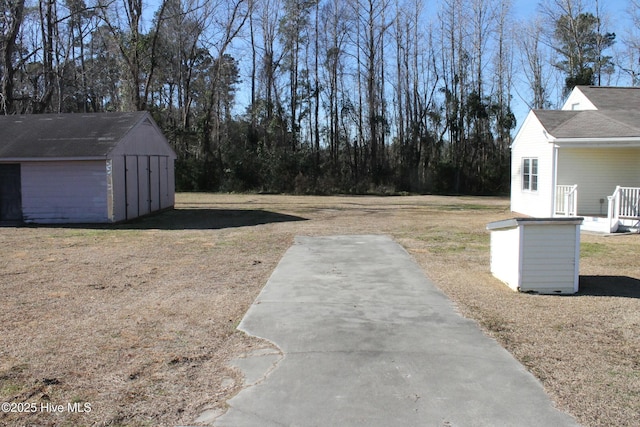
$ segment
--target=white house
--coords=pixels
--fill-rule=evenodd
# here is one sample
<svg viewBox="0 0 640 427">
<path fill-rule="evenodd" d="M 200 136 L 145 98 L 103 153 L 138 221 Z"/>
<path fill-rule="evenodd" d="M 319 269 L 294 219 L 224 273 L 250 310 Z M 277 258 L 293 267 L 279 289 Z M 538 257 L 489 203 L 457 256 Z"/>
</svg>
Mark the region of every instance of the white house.
<svg viewBox="0 0 640 427">
<path fill-rule="evenodd" d="M 578 86 L 572 92 L 561 110 L 531 110 L 513 141 L 512 148 L 511 211 L 534 217 L 580 216 L 585 218 L 581 229 L 606 232 L 614 232 L 620 228 L 637 227 L 640 221 L 640 88 Z"/>
<path fill-rule="evenodd" d="M 112 223 L 131 219 L 174 206 L 174 161 L 177 156 L 148 112 L 116 113 L 0 116 L 0 222 L 51 223 Z"/>
</svg>

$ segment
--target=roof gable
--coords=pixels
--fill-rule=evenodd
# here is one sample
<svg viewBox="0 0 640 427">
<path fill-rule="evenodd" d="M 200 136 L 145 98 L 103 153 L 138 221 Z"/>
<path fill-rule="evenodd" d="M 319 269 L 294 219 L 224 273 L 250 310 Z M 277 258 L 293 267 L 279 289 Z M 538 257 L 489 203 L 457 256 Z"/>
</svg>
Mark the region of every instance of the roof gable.
<svg viewBox="0 0 640 427">
<path fill-rule="evenodd" d="M 115 148 L 125 135 L 140 123 L 151 118 L 148 112 L 133 112 L 129 113 L 55 114 L 0 116 L 0 158 L 106 158 L 111 151 Z"/>
<path fill-rule="evenodd" d="M 571 92 L 565 102 L 561 109 L 566 111 L 569 110 L 598 110 L 595 106 L 581 90 L 580 87 L 575 87 Z"/>
<path fill-rule="evenodd" d="M 574 92 L 580 91 L 597 110 L 636 110 L 640 109 L 640 87 L 617 87 L 595 86 L 577 86 L 574 90 Z M 573 91 L 565 105 L 566 108 L 573 95 Z"/>
<path fill-rule="evenodd" d="M 556 139 L 574 139 L 581 140 L 596 139 L 600 140 L 607 139 L 611 140 L 632 138 L 640 140 L 640 87 L 618 87 L 576 86 L 565 103 L 562 110 L 532 110 L 533 115 L 537 118 L 548 135 Z"/>
</svg>

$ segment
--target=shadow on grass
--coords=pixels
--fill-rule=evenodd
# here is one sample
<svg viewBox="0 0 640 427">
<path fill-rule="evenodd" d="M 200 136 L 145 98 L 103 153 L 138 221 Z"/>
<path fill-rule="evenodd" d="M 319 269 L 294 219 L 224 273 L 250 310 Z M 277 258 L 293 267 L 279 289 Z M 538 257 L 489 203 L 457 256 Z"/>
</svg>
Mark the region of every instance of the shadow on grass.
<svg viewBox="0 0 640 427">
<path fill-rule="evenodd" d="M 230 209 L 188 208 L 186 209 L 171 209 L 151 214 L 147 216 L 116 224 L 32 224 L 24 225 L 25 227 L 44 228 L 92 229 L 113 230 L 143 230 L 150 229 L 173 230 L 199 230 L 232 228 L 274 223 L 298 221 L 306 221 L 306 218 L 268 211 L 261 210 L 241 209 L 234 210 Z"/>
<path fill-rule="evenodd" d="M 626 276 L 580 276 L 579 289 L 577 295 L 600 296 L 635 298 L 640 298 L 640 280 L 638 279 Z"/>
<path fill-rule="evenodd" d="M 113 227 L 127 229 L 159 229 L 174 230 L 197 229 L 219 229 L 241 227 L 284 222 L 305 221 L 305 218 L 269 211 L 244 209 L 237 210 L 227 209 L 197 209 L 189 208 L 168 210 L 163 212 L 116 225 Z"/>
</svg>

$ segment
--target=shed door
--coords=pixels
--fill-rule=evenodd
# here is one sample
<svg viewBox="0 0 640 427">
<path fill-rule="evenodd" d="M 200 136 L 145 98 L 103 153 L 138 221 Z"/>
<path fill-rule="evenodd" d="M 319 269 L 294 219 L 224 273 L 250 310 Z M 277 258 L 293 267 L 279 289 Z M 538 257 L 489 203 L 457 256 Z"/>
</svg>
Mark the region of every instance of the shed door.
<svg viewBox="0 0 640 427">
<path fill-rule="evenodd" d="M 168 157 L 159 157 L 160 189 L 160 208 L 162 209 L 171 206 L 169 195 L 169 173 L 168 169 L 169 159 Z"/>
<path fill-rule="evenodd" d="M 150 208 L 151 212 L 157 212 L 161 207 L 161 198 L 160 175 L 160 156 L 150 156 L 149 161 L 149 186 L 150 204 Z"/>
<path fill-rule="evenodd" d="M 0 221 L 22 221 L 22 210 L 21 183 L 20 164 L 0 164 Z"/>
<path fill-rule="evenodd" d="M 138 156 L 138 212 L 140 216 L 149 214 L 151 212 L 150 205 L 150 191 L 149 180 L 150 176 L 149 167 L 149 156 Z"/>
<path fill-rule="evenodd" d="M 125 181 L 126 203 L 126 219 L 131 219 L 139 216 L 138 203 L 138 161 L 137 156 L 125 156 Z"/>
</svg>

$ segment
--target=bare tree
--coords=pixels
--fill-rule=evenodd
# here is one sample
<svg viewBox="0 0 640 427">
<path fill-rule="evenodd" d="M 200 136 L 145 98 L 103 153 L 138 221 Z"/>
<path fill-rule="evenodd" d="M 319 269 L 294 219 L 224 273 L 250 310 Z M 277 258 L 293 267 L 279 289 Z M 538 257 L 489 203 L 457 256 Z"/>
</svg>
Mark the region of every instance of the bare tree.
<svg viewBox="0 0 640 427">
<path fill-rule="evenodd" d="M 247 0 L 233 0 L 229 2 L 208 3 L 210 17 L 215 17 L 215 21 L 212 26 L 212 35 L 207 46 L 209 50 L 215 52 L 215 56 L 210 83 L 209 94 L 209 101 L 205 110 L 202 127 L 203 131 L 203 153 L 207 161 L 213 156 L 214 150 L 212 142 L 216 144 L 219 150 L 222 136 L 221 131 L 222 124 L 225 118 L 218 114 L 214 114 L 214 110 L 220 112 L 221 98 L 225 93 L 219 89 L 222 81 L 230 75 L 229 68 L 235 66 L 234 61 L 230 61 L 226 51 L 240 32 L 248 19 L 249 7 Z M 221 155 L 218 150 L 218 158 Z"/>
<path fill-rule="evenodd" d="M 17 48 L 16 41 L 23 21 L 25 2 L 24 0 L 2 0 L 0 18 L 0 108 L 4 114 L 11 114 L 15 112 L 14 105 L 13 83 L 15 70 L 14 63 L 14 57 Z"/>
<path fill-rule="evenodd" d="M 258 15 L 262 44 L 260 48 L 262 63 L 260 69 L 261 90 L 263 91 L 264 107 L 266 118 L 266 122 L 263 128 L 263 140 L 268 147 L 272 145 L 272 134 L 277 131 L 280 135 L 280 139 L 284 139 L 280 114 L 282 110 L 280 97 L 277 84 L 278 71 L 281 65 L 283 53 L 277 44 L 279 23 L 282 18 L 281 0 L 261 0 L 254 10 Z"/>
<path fill-rule="evenodd" d="M 466 30 L 469 26 L 468 17 L 465 13 L 465 7 L 462 0 L 444 0 L 441 5 L 442 9 L 439 14 L 439 20 L 441 35 L 441 70 L 443 77 L 443 88 L 447 134 L 448 138 L 448 157 L 452 171 L 453 177 L 452 190 L 459 192 L 462 185 L 462 171 L 464 167 L 468 149 L 465 128 L 465 111 L 464 106 L 467 101 L 467 93 L 470 76 L 469 64 L 468 37 Z"/>
<path fill-rule="evenodd" d="M 640 85 L 640 0 L 630 0 L 627 9 L 628 14 L 631 18 L 632 22 L 631 26 L 623 37 L 622 42 L 625 49 L 617 53 L 617 66 L 624 74 L 628 76 L 631 87 Z"/>
<path fill-rule="evenodd" d="M 518 42 L 520 51 L 523 74 L 526 79 L 531 95 L 530 101 L 527 102 L 528 107 L 534 109 L 544 109 L 550 107 L 548 82 L 548 78 L 545 74 L 546 63 L 550 62 L 545 54 L 541 40 L 543 31 L 542 25 L 539 20 L 534 20 L 527 23 L 521 23 L 521 30 Z"/>
<path fill-rule="evenodd" d="M 385 155 L 384 134 L 387 124 L 387 119 L 385 110 L 384 89 L 384 48 L 385 36 L 393 21 L 386 21 L 386 14 L 389 4 L 385 1 L 366 0 L 358 3 L 357 16 L 359 27 L 364 31 L 358 34 L 358 50 L 364 60 L 359 64 L 363 69 L 365 83 L 366 114 L 367 120 L 369 165 L 371 177 L 374 184 L 379 184 Z"/>
<path fill-rule="evenodd" d="M 341 0 L 332 0 L 325 3 L 321 11 L 321 48 L 317 56 L 322 58 L 322 63 L 324 68 L 326 105 L 328 121 L 328 129 L 329 157 L 332 171 L 338 171 L 339 152 L 342 142 L 348 144 L 342 131 L 341 120 L 340 97 L 346 51 L 346 42 L 349 34 L 350 10 Z M 355 161 L 350 155 L 350 168 L 356 168 Z"/>
<path fill-rule="evenodd" d="M 110 30 L 119 48 L 126 70 L 126 78 L 129 103 L 124 109 L 143 110 L 147 108 L 147 104 L 157 64 L 157 53 L 159 32 L 158 27 L 164 19 L 164 15 L 167 5 L 167 0 L 162 1 L 156 14 L 155 25 L 150 37 L 144 34 L 142 26 L 143 6 L 143 0 L 123 0 L 119 6 L 115 1 L 110 3 L 105 0 L 99 0 L 99 5 L 102 12 L 101 17 Z"/>
</svg>

